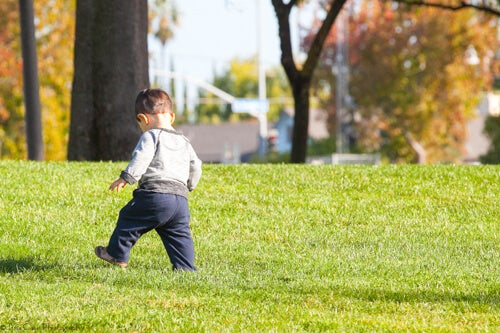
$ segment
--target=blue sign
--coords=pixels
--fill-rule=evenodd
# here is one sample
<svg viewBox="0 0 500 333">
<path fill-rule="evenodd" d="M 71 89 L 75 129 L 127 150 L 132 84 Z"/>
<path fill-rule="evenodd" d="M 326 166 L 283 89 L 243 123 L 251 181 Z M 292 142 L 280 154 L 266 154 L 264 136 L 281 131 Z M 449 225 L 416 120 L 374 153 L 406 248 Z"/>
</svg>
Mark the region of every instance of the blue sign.
<svg viewBox="0 0 500 333">
<path fill-rule="evenodd" d="M 234 100 L 231 106 L 233 112 L 238 113 L 264 113 L 268 112 L 269 108 L 269 101 L 266 99 L 259 99 L 242 98 Z"/>
</svg>

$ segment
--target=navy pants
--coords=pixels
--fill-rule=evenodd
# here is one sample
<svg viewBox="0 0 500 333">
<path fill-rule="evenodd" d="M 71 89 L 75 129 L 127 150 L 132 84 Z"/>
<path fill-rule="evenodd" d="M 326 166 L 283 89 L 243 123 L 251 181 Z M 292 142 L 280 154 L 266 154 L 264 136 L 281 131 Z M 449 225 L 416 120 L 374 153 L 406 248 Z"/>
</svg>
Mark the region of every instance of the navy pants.
<svg viewBox="0 0 500 333">
<path fill-rule="evenodd" d="M 194 271 L 194 248 L 189 225 L 190 215 L 187 198 L 178 195 L 159 193 L 139 189 L 134 191 L 132 200 L 121 209 L 115 229 L 109 241 L 107 249 L 108 253 L 119 261 L 128 262 L 131 248 L 142 235 L 154 229 L 160 236 L 174 269 Z"/>
</svg>

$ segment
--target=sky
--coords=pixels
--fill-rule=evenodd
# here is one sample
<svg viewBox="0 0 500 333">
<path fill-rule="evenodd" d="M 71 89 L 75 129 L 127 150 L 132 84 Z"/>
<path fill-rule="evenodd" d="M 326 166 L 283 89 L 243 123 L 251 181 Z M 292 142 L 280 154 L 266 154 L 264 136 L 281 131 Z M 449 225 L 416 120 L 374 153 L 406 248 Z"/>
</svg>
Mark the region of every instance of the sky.
<svg viewBox="0 0 500 333">
<path fill-rule="evenodd" d="M 176 4 L 180 13 L 179 20 L 179 26 L 174 29 L 174 38 L 168 42 L 162 57 L 167 59 L 166 69 L 170 68 L 170 61 L 174 62 L 175 71 L 202 79 L 212 79 L 214 67 L 220 71 L 231 60 L 236 57 L 244 59 L 257 55 L 258 31 L 257 27 L 258 17 L 257 3 L 260 2 L 261 7 L 263 31 L 262 38 L 262 52 L 264 65 L 267 67 L 279 64 L 280 53 L 277 22 L 270 0 L 177 0 Z M 163 65 L 160 58 L 162 54 L 154 41 L 150 41 L 150 47 L 155 55 L 151 67 L 159 67 Z"/>
<path fill-rule="evenodd" d="M 162 51 L 157 41 L 149 39 L 149 46 L 152 57 L 150 61 L 150 68 L 170 71 L 170 62 L 173 62 L 175 72 L 201 80 L 211 82 L 214 72 L 222 73 L 234 58 L 247 59 L 257 55 L 258 49 L 258 28 L 259 16 L 262 27 L 262 63 L 265 69 L 280 65 L 280 46 L 276 16 L 270 0 L 175 0 L 179 13 L 179 26 L 175 28 L 173 39 L 166 43 L 166 48 Z M 189 99 L 194 99 L 197 94 L 197 88 L 188 82 L 187 86 Z M 183 83 L 176 83 L 176 91 L 179 91 L 179 86 Z M 260 17 L 258 7 L 259 2 L 261 7 Z"/>
</svg>

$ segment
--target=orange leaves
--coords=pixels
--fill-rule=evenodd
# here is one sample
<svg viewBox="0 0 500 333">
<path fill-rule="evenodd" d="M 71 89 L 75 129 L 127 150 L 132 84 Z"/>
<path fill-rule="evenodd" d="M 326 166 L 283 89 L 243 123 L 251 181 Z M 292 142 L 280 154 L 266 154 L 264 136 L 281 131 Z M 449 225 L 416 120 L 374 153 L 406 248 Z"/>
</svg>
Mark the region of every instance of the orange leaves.
<svg viewBox="0 0 500 333">
<path fill-rule="evenodd" d="M 64 159 L 66 154 L 66 146 L 69 118 L 70 92 L 73 69 L 73 43 L 75 15 L 75 0 L 54 0 L 49 2 L 45 1 L 34 1 L 36 21 L 37 50 L 40 84 L 40 92 L 44 133 L 44 142 L 47 148 L 46 155 L 47 159 Z M 22 83 L 22 62 L 20 46 L 20 30 L 18 0 L 1 0 L 0 5 L 0 124 L 3 128 L 0 132 L 1 149 L 0 156 L 11 158 L 23 158 L 25 154 L 24 139 L 24 131 Z"/>
</svg>

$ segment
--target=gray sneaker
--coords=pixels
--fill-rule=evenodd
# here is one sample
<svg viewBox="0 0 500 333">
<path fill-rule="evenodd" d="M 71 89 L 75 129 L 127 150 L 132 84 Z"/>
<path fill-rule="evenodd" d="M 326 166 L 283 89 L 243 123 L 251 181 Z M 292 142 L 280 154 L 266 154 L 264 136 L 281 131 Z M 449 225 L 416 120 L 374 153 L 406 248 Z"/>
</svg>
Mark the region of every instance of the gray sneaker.
<svg viewBox="0 0 500 333">
<path fill-rule="evenodd" d="M 97 246 L 94 251 L 97 257 L 114 265 L 116 265 L 122 268 L 123 268 L 127 267 L 128 263 L 119 261 L 107 253 L 107 248 L 102 246 Z"/>
</svg>

